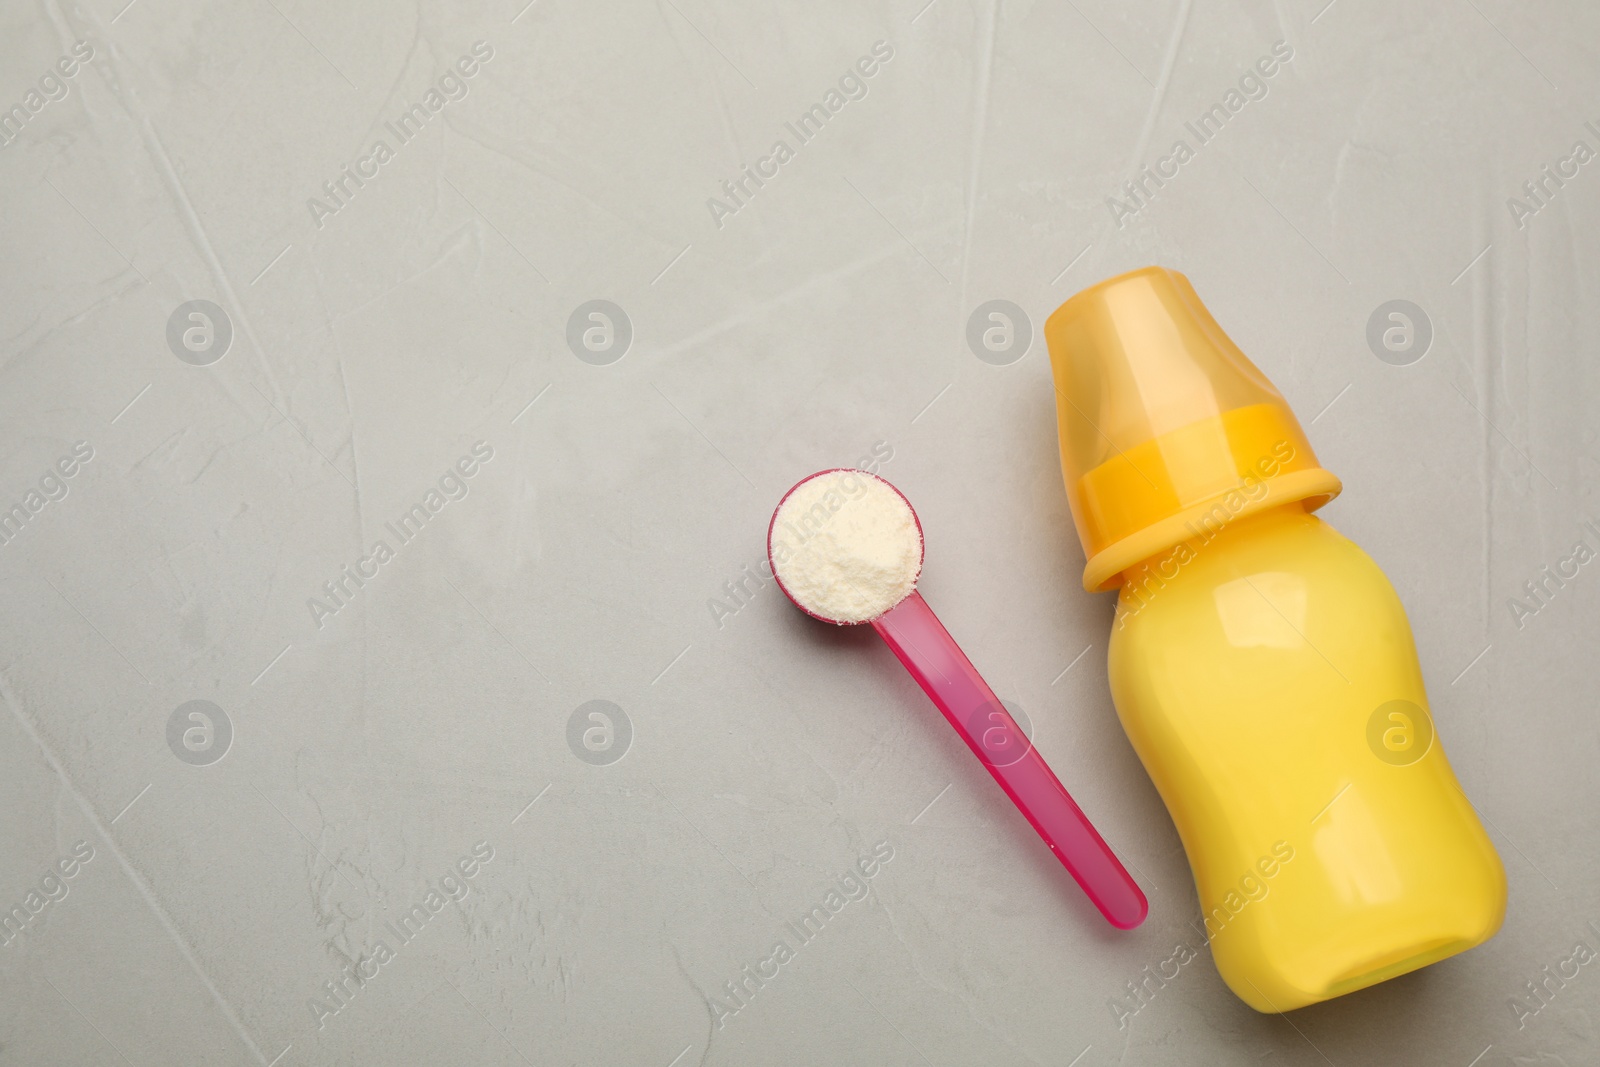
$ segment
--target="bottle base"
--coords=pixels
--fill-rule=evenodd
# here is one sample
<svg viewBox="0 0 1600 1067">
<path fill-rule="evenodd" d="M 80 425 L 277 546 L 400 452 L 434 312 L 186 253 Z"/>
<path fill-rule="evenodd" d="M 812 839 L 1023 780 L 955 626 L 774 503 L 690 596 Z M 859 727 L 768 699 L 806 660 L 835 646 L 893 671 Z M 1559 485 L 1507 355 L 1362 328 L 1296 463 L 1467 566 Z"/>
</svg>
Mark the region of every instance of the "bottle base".
<svg viewBox="0 0 1600 1067">
<path fill-rule="evenodd" d="M 1474 946 L 1477 942 L 1470 939 L 1443 939 L 1419 945 L 1410 946 L 1372 959 L 1330 982 L 1325 994 L 1325 999 L 1341 996 L 1427 966 Z"/>
<path fill-rule="evenodd" d="M 1278 988 L 1276 996 L 1269 999 L 1261 989 L 1247 979 L 1247 990 L 1234 989 L 1235 993 L 1255 1010 L 1264 1014 L 1279 1014 L 1337 998 L 1423 968 L 1465 951 L 1483 942 L 1484 938 L 1434 938 L 1414 943 L 1365 959 L 1338 975 L 1300 987 L 1285 986 Z"/>
</svg>

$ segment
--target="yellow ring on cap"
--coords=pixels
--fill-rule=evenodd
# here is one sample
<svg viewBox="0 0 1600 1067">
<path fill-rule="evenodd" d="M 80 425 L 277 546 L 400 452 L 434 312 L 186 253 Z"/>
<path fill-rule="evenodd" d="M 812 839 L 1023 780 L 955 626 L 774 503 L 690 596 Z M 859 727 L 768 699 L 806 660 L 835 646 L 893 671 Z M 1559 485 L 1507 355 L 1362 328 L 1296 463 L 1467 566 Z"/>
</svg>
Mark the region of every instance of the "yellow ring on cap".
<svg viewBox="0 0 1600 1067">
<path fill-rule="evenodd" d="M 1124 571 L 1183 541 L 1210 535 L 1239 518 L 1290 502 L 1304 501 L 1309 511 L 1320 507 L 1341 492 L 1340 479 L 1321 467 L 1298 424 L 1285 418 L 1279 404 L 1259 403 L 1203 419 L 1121 452 L 1084 475 L 1070 493 L 1073 513 L 1088 559 L 1082 579 L 1086 591 L 1099 592 L 1119 587 Z"/>
</svg>

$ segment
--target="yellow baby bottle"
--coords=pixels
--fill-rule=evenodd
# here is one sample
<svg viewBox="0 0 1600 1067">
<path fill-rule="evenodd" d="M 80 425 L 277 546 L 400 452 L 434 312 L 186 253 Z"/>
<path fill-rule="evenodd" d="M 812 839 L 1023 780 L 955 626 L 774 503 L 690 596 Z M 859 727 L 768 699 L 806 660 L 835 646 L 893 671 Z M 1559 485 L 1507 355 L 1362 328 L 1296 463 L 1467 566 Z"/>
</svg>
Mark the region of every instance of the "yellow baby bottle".
<svg viewBox="0 0 1600 1067">
<path fill-rule="evenodd" d="M 1120 590 L 1108 655 L 1111 691 L 1124 728 L 1171 814 L 1193 871 L 1206 934 L 1222 979 L 1258 1012 L 1281 1012 L 1345 994 L 1441 960 L 1488 940 L 1502 924 L 1506 892 L 1502 865 L 1436 737 L 1413 638 L 1399 596 L 1371 557 L 1312 513 L 1340 492 L 1340 481 L 1321 467 L 1286 400 L 1217 325 L 1184 275 L 1152 266 L 1110 279 L 1071 297 L 1045 323 L 1056 388 L 1061 460 L 1073 518 L 1088 560 L 1082 582 L 1089 592 Z"/>
</svg>

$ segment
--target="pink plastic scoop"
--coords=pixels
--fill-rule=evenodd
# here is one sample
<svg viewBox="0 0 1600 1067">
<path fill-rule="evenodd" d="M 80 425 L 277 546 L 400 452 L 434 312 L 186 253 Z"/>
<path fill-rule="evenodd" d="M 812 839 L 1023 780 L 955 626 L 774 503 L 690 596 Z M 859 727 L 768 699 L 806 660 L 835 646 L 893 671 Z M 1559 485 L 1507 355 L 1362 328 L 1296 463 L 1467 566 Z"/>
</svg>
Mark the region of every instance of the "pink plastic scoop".
<svg viewBox="0 0 1600 1067">
<path fill-rule="evenodd" d="M 844 471 L 832 470 L 810 475 L 784 494 L 769 526 L 768 550 L 774 576 L 787 597 L 810 616 L 839 625 L 869 622 L 1108 921 L 1119 929 L 1133 929 L 1143 921 L 1149 911 L 1146 897 L 1000 701 L 996 697 L 914 587 L 922 559 L 921 526 L 904 495 L 885 480 L 858 470 L 847 472 L 886 486 L 904 501 L 917 530 L 916 565 L 907 594 L 872 619 L 832 619 L 807 606 L 784 582 L 773 539 L 785 502 L 811 480 Z M 826 533 L 831 515 L 818 516 L 812 536 Z M 807 532 L 788 523 L 785 534 L 799 536 Z"/>
</svg>

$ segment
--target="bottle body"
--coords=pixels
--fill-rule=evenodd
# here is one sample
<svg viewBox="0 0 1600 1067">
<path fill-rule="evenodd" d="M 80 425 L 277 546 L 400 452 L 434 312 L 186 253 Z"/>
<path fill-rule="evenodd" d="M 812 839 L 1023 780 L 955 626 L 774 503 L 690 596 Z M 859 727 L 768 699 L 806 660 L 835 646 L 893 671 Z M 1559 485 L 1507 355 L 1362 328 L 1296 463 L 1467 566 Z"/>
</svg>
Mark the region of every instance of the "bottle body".
<svg viewBox="0 0 1600 1067">
<path fill-rule="evenodd" d="M 1294 502 L 1211 529 L 1126 574 L 1109 651 L 1110 686 L 1123 726 L 1174 819 L 1193 870 L 1206 930 L 1220 974 L 1238 996 L 1260 1012 L 1280 1012 L 1342 995 L 1437 961 L 1488 940 L 1504 919 L 1505 883 L 1501 862 L 1457 781 L 1433 729 L 1412 635 L 1398 596 L 1375 562 L 1339 533 Z"/>
</svg>

